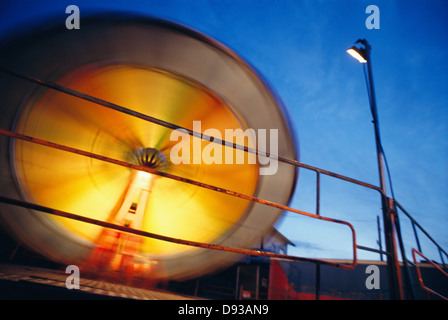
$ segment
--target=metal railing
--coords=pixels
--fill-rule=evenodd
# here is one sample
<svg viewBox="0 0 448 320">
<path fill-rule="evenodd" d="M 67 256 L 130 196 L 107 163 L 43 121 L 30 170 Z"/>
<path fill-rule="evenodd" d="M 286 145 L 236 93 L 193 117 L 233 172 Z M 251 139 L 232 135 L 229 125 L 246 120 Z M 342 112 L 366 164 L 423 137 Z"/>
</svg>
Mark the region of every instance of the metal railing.
<svg viewBox="0 0 448 320">
<path fill-rule="evenodd" d="M 148 167 L 125 162 L 100 155 L 28 136 L 6 130 L 0 129 L 0 134 L 8 137 L 46 146 L 126 167 L 135 170 L 139 170 L 212 190 L 284 210 L 306 216 L 311 218 L 344 225 L 350 229 L 352 236 L 353 259 L 350 264 L 341 263 L 327 260 L 293 256 L 259 250 L 236 248 L 169 237 L 89 218 L 20 200 L 0 196 L 0 201 L 10 204 L 69 218 L 76 220 L 142 236 L 180 244 L 256 256 L 295 261 L 302 261 L 316 264 L 316 299 L 319 299 L 320 285 L 320 268 L 321 264 L 352 270 L 357 266 L 357 250 L 363 250 L 377 253 L 388 257 L 388 265 L 395 264 L 395 271 L 389 273 L 389 277 L 397 277 L 403 291 L 398 265 L 398 259 L 389 260 L 391 256 L 396 257 L 397 246 L 395 245 L 385 250 L 368 247 L 357 244 L 355 229 L 349 222 L 322 216 L 320 206 L 321 174 L 379 192 L 383 203 L 388 208 L 387 213 L 391 220 L 394 237 L 398 240 L 404 264 L 409 262 L 406 257 L 396 207 L 411 219 L 412 224 L 417 241 L 418 248 L 421 249 L 415 229 L 419 228 L 438 248 L 443 265 L 446 269 L 444 257 L 448 257 L 447 253 L 429 235 L 403 208 L 400 204 L 386 195 L 380 187 L 326 170 L 301 163 L 294 159 L 287 159 L 279 156 L 275 156 L 280 161 L 298 167 L 312 171 L 316 173 L 316 213 L 314 214 L 241 193 L 163 172 Z M 0 67 L 0 71 L 19 78 L 59 91 L 132 116 L 137 117 L 146 121 L 172 129 L 184 129 L 191 135 L 209 141 L 264 156 L 274 156 L 267 153 L 263 153 L 257 150 L 219 139 L 212 139 L 202 134 L 134 111 L 88 95 L 57 84 L 33 77 Z M 410 282 L 409 273 L 405 272 L 405 279 L 408 286 Z M 403 293 L 398 297 L 403 298 Z"/>
<path fill-rule="evenodd" d="M 441 298 L 448 301 L 448 297 L 443 296 L 443 295 L 436 291 L 431 289 L 424 284 L 423 276 L 422 275 L 416 255 L 418 254 L 419 255 L 423 258 L 429 263 L 433 266 L 445 276 L 448 277 L 448 273 L 447 273 L 441 269 L 443 268 L 440 267 L 435 263 L 426 257 L 420 252 L 414 248 L 412 251 L 413 255 L 414 263 L 415 264 L 419 282 L 421 287 L 426 291 Z"/>
<path fill-rule="evenodd" d="M 447 259 L 448 261 L 448 254 L 430 235 L 401 205 L 396 201 L 395 202 L 396 205 L 404 215 L 410 220 L 415 240 L 418 252 L 423 252 L 420 242 L 420 238 L 418 234 L 418 230 L 420 230 L 427 239 L 431 241 L 432 244 L 436 247 L 439 254 L 440 259 L 440 263 L 446 271 L 448 268 L 445 259 Z"/>
<path fill-rule="evenodd" d="M 0 201 L 6 203 L 13 205 L 20 206 L 54 215 L 63 217 L 125 232 L 169 242 L 216 250 L 226 251 L 236 253 L 282 259 L 312 262 L 316 262 L 346 269 L 354 269 L 357 263 L 356 242 L 356 235 L 354 227 L 348 222 L 310 213 L 290 207 L 269 201 L 230 190 L 174 175 L 144 166 L 130 163 L 74 148 L 35 138 L 1 129 L 0 130 L 0 135 L 2 135 L 45 146 L 107 162 L 132 169 L 146 172 L 211 190 L 277 208 L 313 218 L 347 226 L 350 230 L 352 234 L 353 259 L 351 264 L 338 263 L 326 260 L 301 257 L 250 249 L 237 248 L 170 237 L 165 236 L 110 223 L 47 207 L 21 200 L 0 196 Z"/>
</svg>

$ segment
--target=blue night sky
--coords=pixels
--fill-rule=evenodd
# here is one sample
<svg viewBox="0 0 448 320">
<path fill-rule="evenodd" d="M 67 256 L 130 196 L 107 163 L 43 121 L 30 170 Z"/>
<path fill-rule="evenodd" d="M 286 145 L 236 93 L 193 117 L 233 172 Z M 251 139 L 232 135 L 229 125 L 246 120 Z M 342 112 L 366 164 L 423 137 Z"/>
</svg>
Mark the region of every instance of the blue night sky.
<svg viewBox="0 0 448 320">
<path fill-rule="evenodd" d="M 2 36 L 23 25 L 32 26 L 35 21 L 44 20 L 48 15 L 59 16 L 63 24 L 66 18 L 65 9 L 70 4 L 78 5 L 82 17 L 92 11 L 121 10 L 138 12 L 184 24 L 218 40 L 238 53 L 263 75 L 284 102 L 294 125 L 301 162 L 373 184 L 379 185 L 373 128 L 362 65 L 345 53 L 358 38 L 366 38 L 372 46 L 372 62 L 382 141 L 391 173 L 395 197 L 432 236 L 444 249 L 448 250 L 448 199 L 447 195 L 448 187 L 448 85 L 448 3 L 444 0 L 419 1 L 389 0 L 311 0 L 277 1 L 197 0 L 139 1 L 135 0 L 93 1 L 19 1 L 0 2 L 0 31 Z M 322 177 L 321 214 L 351 222 L 356 229 L 358 244 L 377 248 L 377 215 L 382 216 L 379 193 L 327 177 Z M 290 254 L 310 257 L 351 258 L 351 238 L 347 228 L 287 213 L 276 227 L 297 246 L 288 248 Z M 291 207 L 315 213 L 315 174 L 301 170 Z M 365 22 L 369 15 L 364 12 L 369 5 L 376 5 L 380 10 L 380 29 L 367 30 Z M 405 216 L 400 215 L 406 248 L 415 247 L 413 232 Z M 421 237 L 423 253 L 432 259 L 440 260 L 438 254 L 429 243 Z M 379 255 L 360 251 L 359 259 L 377 259 Z"/>
</svg>

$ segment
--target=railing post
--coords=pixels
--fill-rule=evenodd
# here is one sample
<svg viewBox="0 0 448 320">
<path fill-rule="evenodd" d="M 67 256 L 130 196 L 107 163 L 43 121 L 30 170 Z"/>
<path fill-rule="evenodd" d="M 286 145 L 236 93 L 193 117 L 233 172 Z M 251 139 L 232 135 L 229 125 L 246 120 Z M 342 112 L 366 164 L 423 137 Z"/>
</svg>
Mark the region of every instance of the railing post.
<svg viewBox="0 0 448 320">
<path fill-rule="evenodd" d="M 320 299 L 320 286 L 321 278 L 321 267 L 319 263 L 315 263 L 315 299 L 318 300 Z M 320 213 L 320 172 L 316 171 L 316 213 L 319 217 Z"/>
<path fill-rule="evenodd" d="M 382 251 L 382 245 L 381 234 L 380 219 L 378 215 L 377 216 L 377 222 L 378 236 L 378 240 L 379 250 Z M 380 252 L 380 260 L 383 261 L 383 253 Z"/>
<path fill-rule="evenodd" d="M 419 252 L 422 252 L 419 240 L 417 231 L 416 229 L 414 220 L 411 220 L 413 230 L 417 246 Z"/>
<path fill-rule="evenodd" d="M 316 171 L 316 215 L 320 215 L 320 172 L 318 171 Z"/>
<path fill-rule="evenodd" d="M 315 274 L 315 299 L 318 300 L 320 299 L 320 292 L 321 272 L 320 272 L 321 267 L 320 263 L 316 263 Z"/>
<path fill-rule="evenodd" d="M 395 241 L 394 232 L 393 213 L 390 199 L 386 195 L 382 194 L 383 216 L 384 230 L 385 234 L 386 250 L 389 254 L 387 256 L 388 284 L 389 282 L 390 299 L 395 300 L 401 299 L 403 298 L 400 292 L 400 273 L 399 267 Z"/>
<path fill-rule="evenodd" d="M 438 247 L 438 251 L 441 259 L 441 264 L 442 264 L 444 269 L 445 269 L 447 268 L 444 260 L 443 257 L 442 251 L 440 247 Z"/>
<path fill-rule="evenodd" d="M 412 277 L 411 277 L 408 265 L 408 262 L 406 254 L 403 240 L 401 232 L 401 228 L 399 220 L 398 212 L 394 201 L 392 200 L 391 204 L 394 210 L 395 228 L 402 258 L 403 264 L 403 269 L 404 277 L 406 284 L 405 297 L 403 298 L 410 299 L 416 299 L 414 294 Z"/>
</svg>

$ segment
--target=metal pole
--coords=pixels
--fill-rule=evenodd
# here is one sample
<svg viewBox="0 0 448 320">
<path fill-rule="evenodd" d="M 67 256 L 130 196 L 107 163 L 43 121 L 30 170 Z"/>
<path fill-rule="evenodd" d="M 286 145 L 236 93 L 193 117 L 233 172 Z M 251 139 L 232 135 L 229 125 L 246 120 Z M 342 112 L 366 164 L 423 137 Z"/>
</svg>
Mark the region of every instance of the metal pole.
<svg viewBox="0 0 448 320">
<path fill-rule="evenodd" d="M 377 216 L 377 220 L 378 236 L 378 240 L 379 250 L 382 251 L 382 245 L 381 234 L 380 219 L 378 215 Z M 383 261 L 383 255 L 384 254 L 380 253 L 380 260 Z"/>
<path fill-rule="evenodd" d="M 258 300 L 259 300 L 259 288 L 260 272 L 260 265 L 257 265 L 256 268 L 256 286 L 255 299 Z"/>
<path fill-rule="evenodd" d="M 316 263 L 315 266 L 315 298 L 316 300 L 320 300 L 321 274 L 321 265 L 318 263 Z"/>
<path fill-rule="evenodd" d="M 410 273 L 407 259 L 406 257 L 404 244 L 401 233 L 401 229 L 398 214 L 396 208 L 394 207 L 395 221 L 395 228 L 399 245 L 403 262 L 403 270 L 406 286 L 405 295 L 406 293 L 406 299 L 410 299 L 414 300 L 415 298 L 413 287 L 413 282 Z M 394 206 L 395 205 L 393 203 L 392 206 Z"/>
<path fill-rule="evenodd" d="M 415 226 L 415 222 L 412 220 L 411 219 L 412 225 L 412 226 L 414 233 L 417 246 L 418 250 L 421 252 L 422 252 L 418 236 L 417 231 Z"/>
<path fill-rule="evenodd" d="M 370 53 L 371 49 L 370 45 L 368 44 L 366 40 L 362 40 L 362 41 L 366 48 L 367 60 L 368 77 L 370 94 L 370 102 L 371 110 L 373 118 L 374 129 L 377 154 L 377 158 L 379 173 L 380 187 L 384 195 L 386 195 L 386 190 L 384 170 L 383 157 L 383 152 L 380 141 L 380 132 L 379 128 L 376 101 L 373 78 Z"/>
<path fill-rule="evenodd" d="M 378 166 L 380 185 L 382 191 L 381 196 L 386 247 L 386 251 L 390 253 L 387 257 L 387 264 L 389 284 L 390 296 L 391 299 L 400 299 L 399 271 L 397 268 L 397 261 L 396 248 L 394 239 L 393 228 L 391 217 L 392 212 L 389 203 L 386 192 L 383 158 L 384 157 L 381 144 L 377 110 L 375 93 L 374 88 L 373 77 L 370 54 L 371 48 L 366 40 L 359 41 L 365 45 L 367 65 L 370 96 L 370 103 L 374 127 Z"/>
<path fill-rule="evenodd" d="M 240 296 L 239 291 L 239 281 L 240 269 L 240 265 L 238 265 L 237 268 L 236 280 L 235 295 L 235 300 L 238 300 Z"/>
<path fill-rule="evenodd" d="M 320 298 L 321 275 L 321 266 L 318 262 L 315 265 L 315 300 L 319 300 Z M 320 216 L 320 173 L 316 171 L 316 214 Z"/>
</svg>

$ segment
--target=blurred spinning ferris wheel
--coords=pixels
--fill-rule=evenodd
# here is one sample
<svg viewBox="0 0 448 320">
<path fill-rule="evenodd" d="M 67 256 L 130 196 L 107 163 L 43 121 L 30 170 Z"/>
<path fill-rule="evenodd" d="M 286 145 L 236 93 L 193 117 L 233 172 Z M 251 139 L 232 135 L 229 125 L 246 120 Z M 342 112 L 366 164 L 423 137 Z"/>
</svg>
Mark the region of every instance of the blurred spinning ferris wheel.
<svg viewBox="0 0 448 320">
<path fill-rule="evenodd" d="M 60 90 L 5 73 L 0 73 L 1 129 L 98 156 L 90 157 L 26 140 L 0 135 L 2 194 L 12 198 L 97 220 L 154 234 L 201 243 L 240 248 L 252 248 L 281 216 L 283 210 L 185 182 L 193 181 L 287 206 L 292 195 L 296 180 L 296 167 L 280 162 L 274 175 L 260 175 L 261 163 L 196 163 L 189 161 L 174 163 L 169 155 L 176 144 L 170 137 L 174 128 L 184 128 L 191 134 L 195 120 L 201 122 L 201 130 L 214 129 L 223 134 L 226 129 L 276 129 L 278 133 L 278 156 L 294 160 L 297 153 L 292 131 L 281 103 L 260 75 L 233 51 L 209 37 L 183 26 L 157 19 L 137 17 L 98 16 L 85 19 L 82 28 L 73 32 L 62 26 L 52 26 L 18 37 L 1 48 L 0 61 L 9 68 L 56 85 Z M 217 251 L 130 234 L 75 220 L 46 214 L 33 209 L 2 204 L 0 210 L 3 225 L 17 238 L 31 248 L 57 262 L 82 265 L 99 270 L 135 271 L 136 266 L 152 268 L 154 278 L 185 279 L 227 266 L 241 257 L 236 253 Z M 191 135 L 191 141 L 203 151 L 211 142 Z M 221 149 L 232 148 L 234 158 L 241 152 L 247 158 L 249 153 L 221 144 Z M 100 157 L 117 160 L 129 166 L 102 161 Z M 86 97 L 108 102 L 102 105 Z M 147 172 L 138 170 L 139 166 L 148 168 Z M 246 148 L 250 143 L 250 137 L 244 141 Z M 147 121 L 145 116 L 158 121 Z M 181 157 L 193 157 L 192 153 Z M 170 179 L 170 175 L 181 178 Z"/>
</svg>

